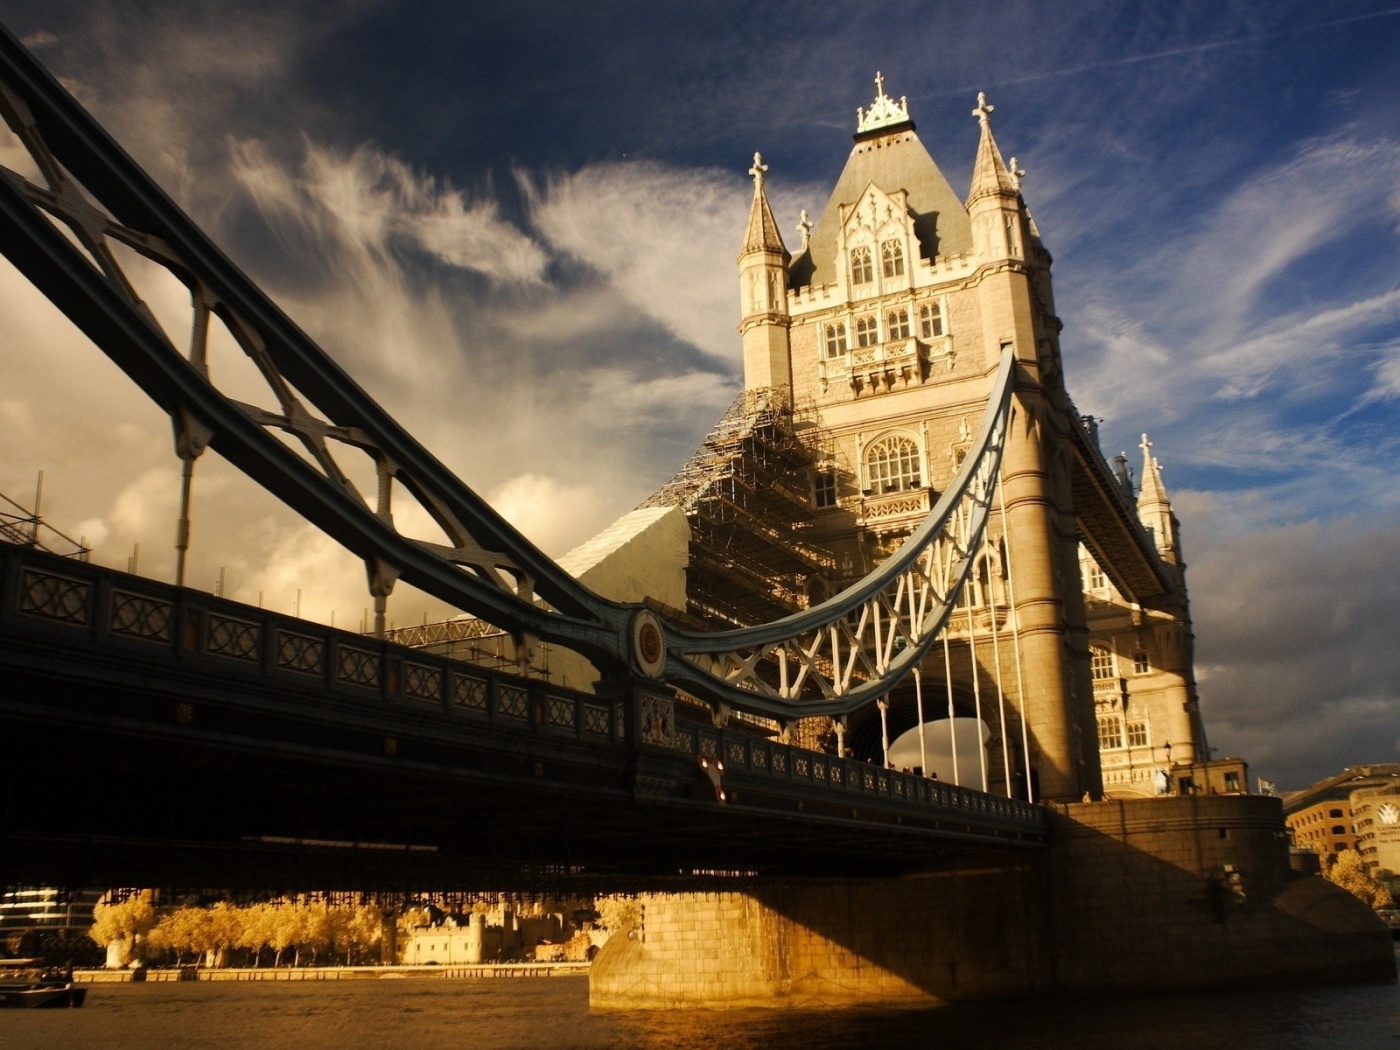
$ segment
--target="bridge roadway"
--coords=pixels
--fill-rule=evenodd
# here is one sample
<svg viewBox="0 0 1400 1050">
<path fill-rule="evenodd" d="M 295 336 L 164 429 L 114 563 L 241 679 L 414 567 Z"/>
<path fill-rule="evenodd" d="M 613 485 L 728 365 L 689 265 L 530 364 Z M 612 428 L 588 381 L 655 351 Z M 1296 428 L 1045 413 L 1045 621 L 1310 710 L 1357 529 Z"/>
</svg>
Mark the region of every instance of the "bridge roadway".
<svg viewBox="0 0 1400 1050">
<path fill-rule="evenodd" d="M 788 746 L 762 736 L 674 719 L 670 698 L 643 682 L 614 683 L 595 696 L 505 674 L 21 546 L 3 544 L 0 555 L 0 884 L 216 886 L 238 889 L 520 887 L 566 882 L 581 888 L 663 888 L 738 876 L 872 876 L 935 869 L 973 853 L 1047 846 L 1049 821 L 1041 807 Z"/>
</svg>

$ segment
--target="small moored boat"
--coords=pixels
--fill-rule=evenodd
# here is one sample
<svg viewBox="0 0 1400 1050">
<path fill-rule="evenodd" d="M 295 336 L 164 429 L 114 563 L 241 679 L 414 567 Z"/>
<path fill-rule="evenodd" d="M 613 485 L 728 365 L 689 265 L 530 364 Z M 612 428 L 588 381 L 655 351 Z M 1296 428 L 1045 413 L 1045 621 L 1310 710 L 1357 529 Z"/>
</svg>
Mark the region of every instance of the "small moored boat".
<svg viewBox="0 0 1400 1050">
<path fill-rule="evenodd" d="M 0 1007 L 33 1008 L 73 1008 L 82 1006 L 85 1000 L 87 989 L 74 983 L 71 968 L 44 967 L 40 959 L 0 959 Z"/>
</svg>

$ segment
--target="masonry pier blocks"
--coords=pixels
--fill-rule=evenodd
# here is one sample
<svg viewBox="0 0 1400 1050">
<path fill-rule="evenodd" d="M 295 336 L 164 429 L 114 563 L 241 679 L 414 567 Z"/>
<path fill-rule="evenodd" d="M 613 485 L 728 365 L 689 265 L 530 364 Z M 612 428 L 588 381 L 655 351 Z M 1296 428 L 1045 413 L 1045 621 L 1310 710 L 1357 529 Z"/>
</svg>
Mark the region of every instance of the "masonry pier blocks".
<svg viewBox="0 0 1400 1050">
<path fill-rule="evenodd" d="M 604 945 L 590 971 L 591 1002 L 600 1008 L 916 1006 L 1043 994 L 1129 994 L 1297 982 L 1395 979 L 1395 956 L 1388 932 L 1367 906 L 1324 879 L 1291 873 L 1279 799 L 1247 796 L 1194 796 L 1063 805 L 1055 808 L 1055 843 L 1046 853 L 987 853 L 939 872 L 900 879 L 771 884 L 734 892 L 646 895 L 639 928 Z"/>
</svg>

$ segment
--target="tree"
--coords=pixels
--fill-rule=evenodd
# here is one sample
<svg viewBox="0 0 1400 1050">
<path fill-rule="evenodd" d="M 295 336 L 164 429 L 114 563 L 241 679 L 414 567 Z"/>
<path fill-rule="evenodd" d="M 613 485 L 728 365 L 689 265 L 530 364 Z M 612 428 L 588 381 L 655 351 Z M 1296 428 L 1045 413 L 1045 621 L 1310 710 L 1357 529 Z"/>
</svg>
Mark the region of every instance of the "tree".
<svg viewBox="0 0 1400 1050">
<path fill-rule="evenodd" d="M 384 918 L 380 908 L 370 902 L 358 906 L 349 915 L 344 931 L 344 944 L 347 966 L 350 962 L 352 952 L 362 957 L 378 946 L 382 941 L 384 930 Z"/>
<path fill-rule="evenodd" d="M 284 951 L 298 943 L 302 927 L 300 906 L 287 900 L 272 906 L 269 921 L 268 945 L 275 951 L 274 967 L 281 966 Z"/>
<path fill-rule="evenodd" d="M 619 935 L 637 927 L 641 920 L 641 911 L 639 903 L 634 897 L 602 897 L 596 901 L 596 909 L 599 915 L 598 924 L 609 931 L 610 935 Z"/>
<path fill-rule="evenodd" d="M 120 944 L 120 962 L 124 964 L 139 956 L 139 942 L 157 925 L 152 890 L 141 890 L 121 900 L 113 900 L 111 893 L 93 908 L 94 923 L 89 935 L 98 944 L 106 947 L 114 943 Z"/>
<path fill-rule="evenodd" d="M 1333 862 L 1326 872 L 1326 877 L 1373 908 L 1387 907 L 1393 903 L 1391 893 L 1371 875 L 1357 851 L 1347 849 L 1336 854 Z"/>
<path fill-rule="evenodd" d="M 243 909 L 241 932 L 236 946 L 248 949 L 252 954 L 254 967 L 259 967 L 262 950 L 271 945 L 274 937 L 277 910 L 272 904 L 262 903 L 249 906 Z"/>
</svg>

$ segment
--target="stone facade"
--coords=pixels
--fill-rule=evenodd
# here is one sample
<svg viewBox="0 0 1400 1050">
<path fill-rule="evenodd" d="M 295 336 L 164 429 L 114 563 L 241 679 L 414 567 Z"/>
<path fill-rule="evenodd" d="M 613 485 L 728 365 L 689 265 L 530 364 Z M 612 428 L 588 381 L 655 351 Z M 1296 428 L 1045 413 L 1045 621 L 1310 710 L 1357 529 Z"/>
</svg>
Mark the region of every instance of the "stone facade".
<svg viewBox="0 0 1400 1050">
<path fill-rule="evenodd" d="M 812 590 L 830 594 L 868 573 L 923 520 L 960 465 L 1002 351 L 1010 347 L 1019 363 L 1015 415 L 1003 463 L 1004 517 L 996 514 L 967 592 L 968 606 L 950 624 L 951 653 L 930 656 L 922 677 L 958 716 L 972 716 L 981 701 L 981 683 L 1010 710 L 987 715 L 986 772 L 959 770 L 961 783 L 1025 795 L 1028 769 L 1037 797 L 1068 799 L 1210 790 L 1209 778 L 1192 771 L 1206 756 L 1194 680 L 1191 625 L 1177 521 L 1147 442 L 1140 489 L 1122 463 L 1115 477 L 1098 452 L 1095 421 L 1081 419 L 1064 386 L 1048 254 L 1021 191 L 1021 171 L 1003 159 L 991 130 L 992 106 L 981 96 L 975 111 L 981 133 L 969 194 L 959 199 L 917 136 L 906 101 L 887 98 L 880 80 L 876 100 L 860 120 L 851 154 L 818 223 L 800 222 L 801 244 L 790 258 L 766 200 L 762 159 L 756 157 L 754 202 L 739 262 L 747 389 L 781 386 L 814 457 L 809 493 L 816 513 L 805 538 L 830 553 L 835 567 Z M 894 692 L 877 734 L 873 714 L 853 717 L 843 736 L 861 757 L 880 761 L 890 733 L 919 724 L 909 683 Z M 787 293 L 781 302 L 757 294 L 780 283 Z M 1246 791 L 1241 763 L 1228 790 Z M 952 768 L 929 770 L 951 780 Z"/>
</svg>

